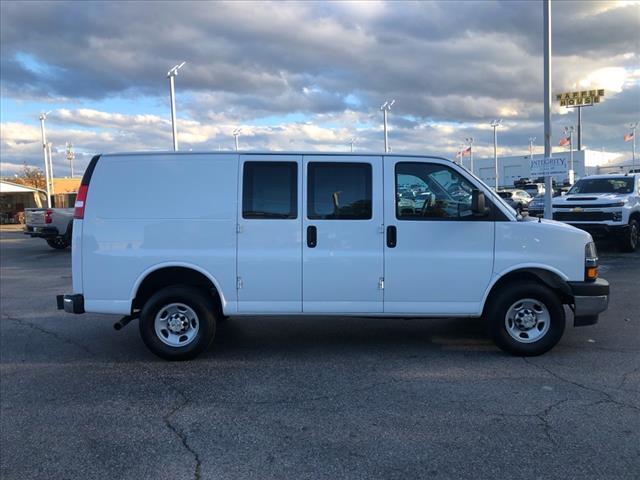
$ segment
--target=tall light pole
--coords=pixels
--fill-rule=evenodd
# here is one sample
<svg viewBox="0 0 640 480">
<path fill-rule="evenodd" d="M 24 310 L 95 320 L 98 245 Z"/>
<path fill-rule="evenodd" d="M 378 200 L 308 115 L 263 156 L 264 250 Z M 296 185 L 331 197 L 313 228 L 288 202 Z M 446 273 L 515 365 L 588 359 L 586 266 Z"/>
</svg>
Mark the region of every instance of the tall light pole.
<svg viewBox="0 0 640 480">
<path fill-rule="evenodd" d="M 238 138 L 241 132 L 241 128 L 236 128 L 235 130 L 234 128 L 233 134 L 235 141 L 235 147 L 236 153 L 239 149 L 239 140 Z"/>
<path fill-rule="evenodd" d="M 53 170 L 52 153 L 52 142 L 48 142 L 47 145 L 47 149 L 49 161 L 49 171 L 51 183 L 51 187 L 50 191 L 53 196 L 55 194 L 54 187 L 54 174 Z"/>
<path fill-rule="evenodd" d="M 635 122 L 630 124 L 632 140 L 632 170 L 635 170 L 635 160 L 636 140 L 636 130 L 638 126 L 638 122 Z"/>
<path fill-rule="evenodd" d="M 170 89 L 171 115 L 172 122 L 173 138 L 173 144 L 174 152 L 178 150 L 177 128 L 176 119 L 175 96 L 174 78 L 177 76 L 179 69 L 183 67 L 186 62 L 183 62 L 171 68 L 167 74 L 168 79 L 169 77 Z"/>
<path fill-rule="evenodd" d="M 67 141 L 66 146 L 66 156 L 67 160 L 70 162 L 70 170 L 71 178 L 75 177 L 74 176 L 74 167 L 73 163 L 75 158 L 75 154 L 73 150 L 73 144 Z"/>
<path fill-rule="evenodd" d="M 499 181 L 498 163 L 497 156 L 497 127 L 501 126 L 502 120 L 498 119 L 493 121 L 492 121 L 490 125 L 493 129 L 494 137 L 494 160 L 495 182 L 495 190 L 498 191 Z"/>
<path fill-rule="evenodd" d="M 575 175 L 574 168 L 573 145 L 573 139 L 574 125 L 569 127 L 564 127 L 564 134 L 569 136 L 570 159 L 569 174 L 569 183 L 573 186 Z"/>
<path fill-rule="evenodd" d="M 49 167 L 48 152 L 46 134 L 45 125 L 45 121 L 48 114 L 52 112 L 48 110 L 48 112 L 40 114 L 39 119 L 41 124 L 41 128 L 42 144 L 45 167 L 45 176 L 47 199 L 47 204 L 48 208 L 51 208 L 51 199 L 50 184 Z"/>
<path fill-rule="evenodd" d="M 474 166 L 473 153 L 472 146 L 474 141 L 473 137 L 468 137 L 466 138 L 465 139 L 465 143 L 469 146 L 470 164 L 470 169 L 471 173 L 474 173 Z"/>
<path fill-rule="evenodd" d="M 551 126 L 551 74 L 551 54 L 552 44 L 551 21 L 551 0 L 543 0 L 543 17 L 544 29 L 543 27 L 544 82 L 543 94 L 544 96 L 544 159 L 550 158 L 552 153 L 551 146 L 552 127 Z M 545 175 L 545 200 L 544 217 L 548 219 L 552 219 L 552 177 L 549 175 Z"/>
<path fill-rule="evenodd" d="M 383 111 L 384 133 L 384 152 L 389 154 L 388 138 L 387 119 L 387 115 L 395 101 L 395 99 L 389 101 L 385 101 L 383 105 L 379 108 Z"/>
<path fill-rule="evenodd" d="M 350 152 L 353 153 L 354 151 L 354 145 L 356 142 L 357 141 L 357 137 L 352 137 L 350 141 Z"/>
</svg>

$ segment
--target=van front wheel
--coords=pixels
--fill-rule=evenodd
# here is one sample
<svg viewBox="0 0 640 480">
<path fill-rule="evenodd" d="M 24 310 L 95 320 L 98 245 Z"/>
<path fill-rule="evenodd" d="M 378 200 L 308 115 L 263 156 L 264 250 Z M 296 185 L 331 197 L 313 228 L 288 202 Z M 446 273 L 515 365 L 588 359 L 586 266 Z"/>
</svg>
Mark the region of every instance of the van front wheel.
<svg viewBox="0 0 640 480">
<path fill-rule="evenodd" d="M 565 326 L 565 315 L 563 306 L 559 298 L 553 291 L 542 285 L 531 282 L 523 282 L 511 286 L 497 293 L 491 300 L 487 310 L 487 317 L 491 336 L 498 347 L 512 355 L 523 356 L 534 356 L 543 354 L 555 346 L 562 336 Z"/>
<path fill-rule="evenodd" d="M 169 360 L 186 360 L 194 358 L 208 347 L 214 338 L 216 327 L 214 300 L 206 296 L 202 291 L 190 286 L 171 286 L 162 289 L 153 295 L 144 305 L 141 312 L 139 326 L 141 336 L 146 346 L 155 354 L 162 358 Z"/>
</svg>

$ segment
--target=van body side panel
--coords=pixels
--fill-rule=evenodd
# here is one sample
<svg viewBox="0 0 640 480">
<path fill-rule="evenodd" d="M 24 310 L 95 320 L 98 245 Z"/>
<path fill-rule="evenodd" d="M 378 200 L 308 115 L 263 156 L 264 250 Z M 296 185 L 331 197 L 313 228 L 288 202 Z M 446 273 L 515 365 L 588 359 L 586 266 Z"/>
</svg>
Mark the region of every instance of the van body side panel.
<svg viewBox="0 0 640 480">
<path fill-rule="evenodd" d="M 547 265 L 562 275 L 567 281 L 584 281 L 584 248 L 579 246 L 591 242 L 589 234 L 562 223 L 546 220 L 540 222 L 532 220 L 516 222 L 496 222 L 496 248 L 494 274 L 497 278 L 521 265 Z M 583 237 L 581 242 L 578 237 Z"/>
<path fill-rule="evenodd" d="M 90 185 L 82 234 L 82 262 L 85 304 L 86 311 L 129 314 L 134 286 L 143 272 L 155 265 L 163 263 L 182 263 L 195 265 L 217 279 L 225 299 L 233 303 L 236 299 L 236 208 L 237 154 L 221 155 L 191 154 L 187 155 L 150 154 L 103 156 L 97 165 Z"/>
</svg>

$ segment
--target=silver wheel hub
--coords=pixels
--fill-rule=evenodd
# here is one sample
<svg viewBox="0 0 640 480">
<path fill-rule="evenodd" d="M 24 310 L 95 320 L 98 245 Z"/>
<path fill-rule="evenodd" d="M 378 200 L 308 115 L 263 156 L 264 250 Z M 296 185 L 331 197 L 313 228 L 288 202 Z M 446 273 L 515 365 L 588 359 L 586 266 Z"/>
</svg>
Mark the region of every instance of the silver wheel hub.
<svg viewBox="0 0 640 480">
<path fill-rule="evenodd" d="M 154 322 L 154 327 L 157 337 L 165 344 L 172 347 L 182 347 L 190 344 L 196 337 L 199 330 L 199 318 L 193 309 L 187 305 L 182 303 L 171 303 L 160 308 L 157 313 Z"/>
<path fill-rule="evenodd" d="M 171 315 L 167 323 L 168 328 L 171 332 L 176 333 L 180 333 L 187 330 L 189 326 L 189 322 L 187 318 L 184 314 L 180 313 L 175 314 Z"/>
<path fill-rule="evenodd" d="M 525 298 L 514 302 L 508 310 L 505 316 L 505 329 L 513 339 L 521 343 L 532 343 L 539 340 L 546 335 L 550 328 L 551 316 L 545 304 L 538 300 L 529 298 Z"/>
<path fill-rule="evenodd" d="M 524 309 L 515 315 L 514 319 L 516 326 L 522 330 L 529 330 L 535 326 L 537 322 L 537 317 L 536 313 L 532 310 L 528 309 Z"/>
</svg>

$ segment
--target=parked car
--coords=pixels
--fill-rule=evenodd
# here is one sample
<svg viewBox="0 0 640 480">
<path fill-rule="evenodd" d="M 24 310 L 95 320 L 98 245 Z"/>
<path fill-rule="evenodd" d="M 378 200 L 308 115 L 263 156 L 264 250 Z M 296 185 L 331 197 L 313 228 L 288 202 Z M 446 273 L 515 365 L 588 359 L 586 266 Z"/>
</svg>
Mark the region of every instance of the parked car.
<svg viewBox="0 0 640 480">
<path fill-rule="evenodd" d="M 33 238 L 41 238 L 45 239 L 48 245 L 55 249 L 65 249 L 71 245 L 71 239 L 73 224 L 73 208 L 27 208 L 25 211 L 25 226 L 23 232 Z"/>
<path fill-rule="evenodd" d="M 553 219 L 567 223 L 587 231 L 596 237 L 614 236 L 623 250 L 628 251 L 636 251 L 640 242 L 640 174 L 609 174 L 585 177 L 576 182 L 566 195 L 553 199 Z"/>
<path fill-rule="evenodd" d="M 505 200 L 511 207 L 519 213 L 521 213 L 526 210 L 528 210 L 528 205 L 534 199 L 530 194 L 523 190 L 503 190 L 497 192 L 499 196 Z"/>
<path fill-rule="evenodd" d="M 137 318 L 142 341 L 158 356 L 173 360 L 193 358 L 212 344 L 217 322 L 225 316 L 266 315 L 317 315 L 405 317 L 486 317 L 493 340 L 501 349 L 518 356 L 540 355 L 559 342 L 565 327 L 565 305 L 571 305 L 576 326 L 593 324 L 608 305 L 609 284 L 598 276 L 597 253 L 590 234 L 558 222 L 530 220 L 519 216 L 485 184 L 456 163 L 439 157 L 330 154 L 164 152 L 94 156 L 83 176 L 76 203 L 72 255 L 72 294 L 58 296 L 58 307 L 72 313 L 94 312 L 124 315 L 114 326 L 118 329 Z M 411 203 L 396 194 L 407 185 L 415 185 L 424 201 Z M 455 197 L 447 189 L 455 184 Z"/>
<path fill-rule="evenodd" d="M 538 195 L 542 195 L 546 192 L 545 183 L 528 183 L 530 184 L 521 185 L 519 188 L 527 192 L 532 198 Z"/>
<path fill-rule="evenodd" d="M 530 217 L 538 217 L 544 215 L 545 200 L 545 196 L 544 194 L 538 195 L 532 199 L 528 206 L 528 213 Z"/>
</svg>

